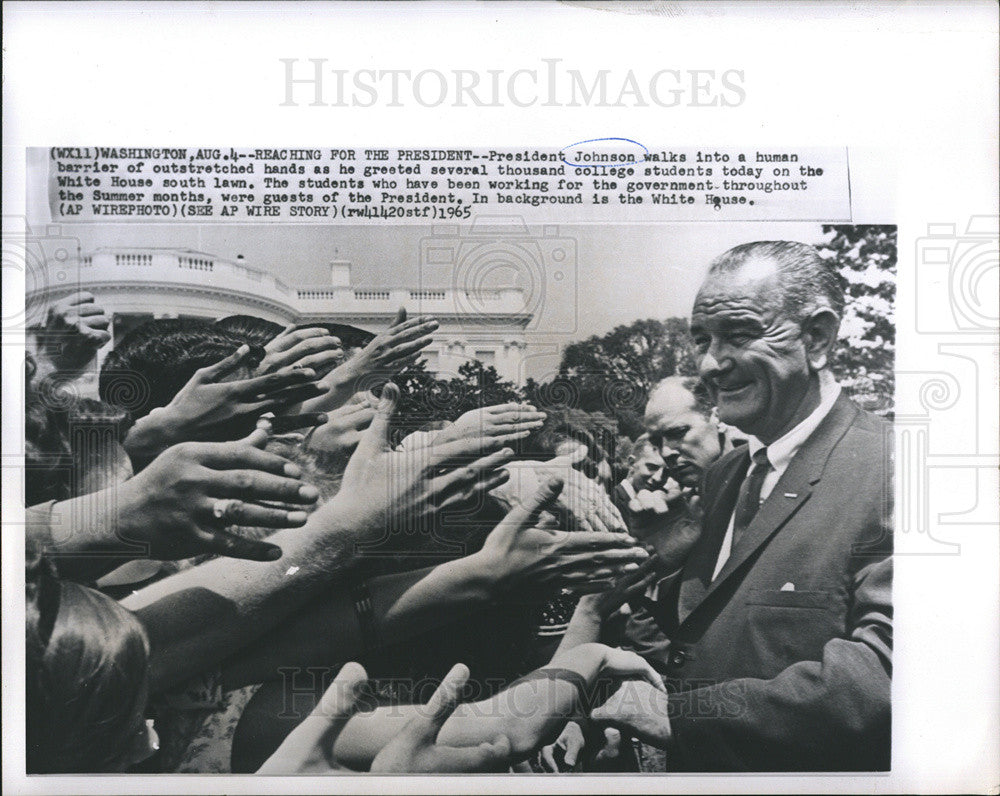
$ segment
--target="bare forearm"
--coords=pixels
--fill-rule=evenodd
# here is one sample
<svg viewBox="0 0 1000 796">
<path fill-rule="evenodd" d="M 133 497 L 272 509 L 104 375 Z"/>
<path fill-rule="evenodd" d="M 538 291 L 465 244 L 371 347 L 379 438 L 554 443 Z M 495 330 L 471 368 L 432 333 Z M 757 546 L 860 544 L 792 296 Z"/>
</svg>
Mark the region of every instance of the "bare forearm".
<svg viewBox="0 0 1000 796">
<path fill-rule="evenodd" d="M 330 522 L 321 512 L 302 528 L 281 530 L 268 539 L 282 548 L 283 557 L 275 562 L 254 562 L 222 557 L 155 583 L 132 594 L 122 603 L 135 612 L 147 627 L 151 642 L 151 690 L 158 691 L 217 664 L 248 643 L 260 637 L 331 583 L 353 560 L 358 533 L 351 529 L 323 525 Z"/>
<path fill-rule="evenodd" d="M 556 656 L 582 644 L 595 642 L 599 641 L 603 621 L 602 617 L 598 611 L 592 595 L 587 595 L 581 599 L 576 608 L 567 629 L 557 649 Z"/>
<path fill-rule="evenodd" d="M 547 676 L 546 670 L 560 669 L 577 674 L 586 686 L 592 685 L 601 669 L 603 658 L 596 644 L 576 648 L 573 655 L 554 657 L 549 667 L 535 672 L 488 700 L 460 705 L 444 725 L 438 737 L 438 743 L 450 746 L 472 746 L 492 741 L 502 734 L 509 739 L 514 759 L 524 759 L 540 746 L 554 739 L 566 721 L 580 715 L 580 693 L 577 684 L 567 679 Z M 387 707 L 353 717 L 339 736 L 334 749 L 338 761 L 353 769 L 366 769 L 383 746 L 399 731 L 421 706 Z"/>
<path fill-rule="evenodd" d="M 489 579 L 474 566 L 462 559 L 430 568 L 377 577 L 365 584 L 377 641 L 386 644 L 399 643 L 435 627 L 448 623 L 483 604 L 492 596 Z M 316 600 L 288 626 L 274 631 L 249 649 L 242 650 L 223 673 L 228 686 L 235 687 L 276 677 L 277 667 L 300 666 L 324 666 L 356 659 L 363 654 L 374 639 L 367 639 L 361 628 L 355 606 L 357 594 L 354 589 L 344 588 Z"/>
</svg>

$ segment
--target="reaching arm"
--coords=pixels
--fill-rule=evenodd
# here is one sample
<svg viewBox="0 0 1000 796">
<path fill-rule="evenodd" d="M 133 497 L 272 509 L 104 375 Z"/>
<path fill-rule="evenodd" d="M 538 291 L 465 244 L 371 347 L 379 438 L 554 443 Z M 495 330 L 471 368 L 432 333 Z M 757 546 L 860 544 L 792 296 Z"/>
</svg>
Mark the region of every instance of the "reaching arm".
<svg viewBox="0 0 1000 796">
<path fill-rule="evenodd" d="M 380 640 L 385 643 L 398 643 L 456 619 L 490 600 L 494 592 L 492 578 L 467 559 L 460 559 L 430 568 L 377 577 L 366 583 L 370 606 L 370 617 Z M 352 660 L 362 655 L 373 640 L 365 638 L 355 606 L 355 595 L 351 588 L 340 588 L 333 594 L 315 601 L 308 611 L 299 615 L 288 625 L 272 632 L 258 644 L 240 653 L 222 670 L 227 689 L 276 678 L 278 667 L 327 666 L 332 662 Z"/>
<path fill-rule="evenodd" d="M 144 557 L 172 560 L 208 553 L 271 561 L 282 552 L 271 544 L 242 538 L 223 530 L 233 523 L 278 527 L 297 527 L 306 523 L 306 511 L 277 509 L 259 502 L 279 500 L 304 506 L 312 504 L 319 493 L 299 480 L 300 469 L 280 456 L 261 450 L 267 439 L 267 432 L 259 430 L 242 440 L 223 443 L 187 443 L 169 448 L 139 475 L 101 491 L 29 510 L 32 519 L 27 528 L 56 563 L 63 577 L 85 580 L 95 579 L 127 561 Z"/>
<path fill-rule="evenodd" d="M 278 531 L 267 540 L 282 553 L 279 559 L 253 563 L 224 559 L 211 561 L 139 590 L 124 601 L 124 606 L 137 612 L 146 625 L 151 641 L 151 689 L 154 693 L 220 663 L 245 645 L 254 641 L 332 584 L 355 558 L 359 547 L 376 541 L 389 530 L 424 521 L 440 509 L 473 499 L 500 479 L 495 469 L 510 459 L 511 451 L 498 451 L 456 469 L 455 464 L 481 448 L 479 439 L 450 443 L 434 450 L 434 455 L 401 458 L 392 453 L 387 436 L 400 391 L 392 384 L 385 386 L 377 412 L 349 462 L 338 495 L 312 514 L 301 529 Z"/>
<path fill-rule="evenodd" d="M 659 677 L 644 661 L 633 654 L 596 644 L 576 646 L 569 654 L 556 654 L 548 666 L 535 671 L 488 700 L 460 705 L 441 729 L 437 742 L 448 746 L 467 747 L 489 742 L 502 735 L 509 739 L 512 759 L 523 759 L 543 744 L 554 739 L 568 720 L 578 716 L 583 708 L 581 691 L 589 690 L 602 672 L 621 677 L 641 677 L 659 684 Z M 383 707 L 351 718 L 338 739 L 334 750 L 336 759 L 350 768 L 365 770 L 383 747 L 412 716 L 420 714 L 421 705 Z"/>
<path fill-rule="evenodd" d="M 542 511 L 554 504 L 562 485 L 555 481 L 543 485 L 525 505 L 514 508 L 493 530 L 478 553 L 425 570 L 376 578 L 368 584 L 371 625 L 377 638 L 371 641 L 399 642 L 446 623 L 475 608 L 519 589 L 570 587 L 625 573 L 630 582 L 646 553 L 627 535 L 589 532 L 564 533 L 534 528 Z M 331 599 L 322 601 L 287 628 L 275 633 L 250 656 L 243 654 L 227 673 L 236 685 L 273 677 L 277 666 L 324 665 L 358 656 L 367 646 L 354 609 L 354 596 L 346 588 Z"/>
</svg>

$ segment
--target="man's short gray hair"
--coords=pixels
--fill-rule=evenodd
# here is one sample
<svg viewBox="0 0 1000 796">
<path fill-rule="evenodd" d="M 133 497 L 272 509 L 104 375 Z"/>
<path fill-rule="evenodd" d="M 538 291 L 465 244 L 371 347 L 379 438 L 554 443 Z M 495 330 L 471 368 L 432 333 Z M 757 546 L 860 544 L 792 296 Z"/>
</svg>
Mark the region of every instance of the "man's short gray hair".
<svg viewBox="0 0 1000 796">
<path fill-rule="evenodd" d="M 842 278 L 833 265 L 824 260 L 814 246 L 792 241 L 759 241 L 739 245 L 722 254 L 711 263 L 709 274 L 729 273 L 737 270 L 752 259 L 769 260 L 775 262 L 783 297 L 783 310 L 788 317 L 797 322 L 803 322 L 812 312 L 824 307 L 829 308 L 841 319 L 845 305 L 845 285 Z"/>
</svg>

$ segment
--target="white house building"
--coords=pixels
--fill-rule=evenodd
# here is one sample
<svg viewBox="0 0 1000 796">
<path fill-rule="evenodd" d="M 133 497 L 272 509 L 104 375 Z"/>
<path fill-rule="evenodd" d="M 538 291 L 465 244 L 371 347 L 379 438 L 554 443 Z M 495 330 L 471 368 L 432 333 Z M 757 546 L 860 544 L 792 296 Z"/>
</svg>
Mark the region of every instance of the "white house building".
<svg viewBox="0 0 1000 796">
<path fill-rule="evenodd" d="M 313 285 L 289 285 L 268 271 L 249 266 L 241 256 L 233 260 L 189 249 L 107 247 L 82 256 L 45 257 L 44 274 L 37 274 L 26 298 L 29 304 L 56 299 L 78 290 L 91 291 L 112 317 L 113 342 L 140 323 L 153 318 L 185 317 L 215 320 L 234 314 L 252 314 L 284 325 L 318 320 L 348 324 L 374 332 L 385 329 L 401 306 L 411 315 L 434 315 L 441 325 L 425 355 L 428 370 L 447 376 L 471 358 L 495 367 L 501 377 L 519 384 L 524 382 L 523 366 L 526 353 L 525 330 L 532 318 L 521 288 L 514 287 L 471 292 L 454 288 L 373 287 L 353 284 L 350 262 L 336 260 L 329 265 L 330 282 Z"/>
</svg>

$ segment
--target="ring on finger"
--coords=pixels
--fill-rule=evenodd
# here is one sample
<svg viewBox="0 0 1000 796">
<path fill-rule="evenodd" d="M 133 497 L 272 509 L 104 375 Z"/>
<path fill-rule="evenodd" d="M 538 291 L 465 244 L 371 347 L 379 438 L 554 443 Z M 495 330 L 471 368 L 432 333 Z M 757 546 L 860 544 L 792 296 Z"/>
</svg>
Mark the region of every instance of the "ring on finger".
<svg viewBox="0 0 1000 796">
<path fill-rule="evenodd" d="M 213 502 L 212 509 L 213 516 L 217 519 L 221 520 L 227 517 L 233 507 L 238 501 L 226 498 L 227 499 L 218 499 Z"/>
</svg>

